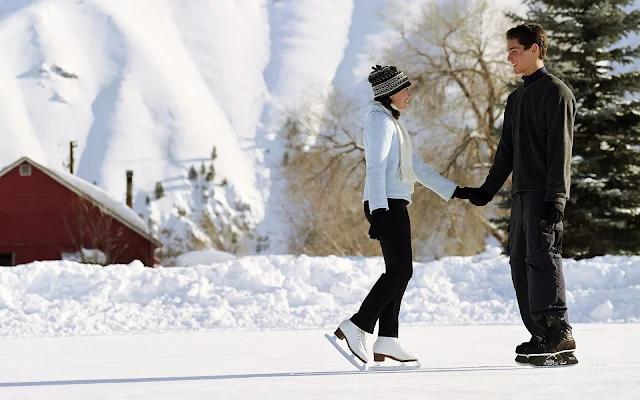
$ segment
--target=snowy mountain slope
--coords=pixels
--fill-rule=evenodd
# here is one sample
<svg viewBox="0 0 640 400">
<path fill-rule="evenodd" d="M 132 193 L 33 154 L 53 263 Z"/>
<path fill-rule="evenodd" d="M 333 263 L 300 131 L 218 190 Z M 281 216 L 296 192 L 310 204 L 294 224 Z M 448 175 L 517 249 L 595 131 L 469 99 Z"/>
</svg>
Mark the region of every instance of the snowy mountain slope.
<svg viewBox="0 0 640 400">
<path fill-rule="evenodd" d="M 3 60 L 0 76 L 4 89 L 0 123 L 1 134 L 11 144 L 3 146 L 0 161 L 4 165 L 24 154 L 55 168 L 61 168 L 68 158 L 68 141 L 77 140 L 76 168 L 78 175 L 105 188 L 120 198 L 124 198 L 124 170 L 134 169 L 136 190 L 151 190 L 155 182 L 181 175 L 190 163 L 208 159 L 215 145 L 221 161 L 218 172 L 233 183 L 240 197 L 253 202 L 259 215 L 259 195 L 255 188 L 255 165 L 243 139 L 252 136 L 265 92 L 261 74 L 267 59 L 266 18 L 265 6 L 252 1 L 239 2 L 109 1 L 42 1 L 4 1 L 0 10 L 0 56 Z M 229 33 L 241 23 L 250 25 L 254 40 L 237 35 L 235 42 Z M 62 77 L 56 67 L 78 77 Z"/>
<path fill-rule="evenodd" d="M 256 220 L 250 206 L 239 199 L 233 186 L 215 177 L 215 162 L 210 162 L 208 167 L 202 162 L 199 172 L 194 168 L 189 171 L 186 184 L 181 183 L 180 189 L 154 191 L 154 197 L 145 198 L 146 207 L 141 214 L 155 233 L 156 231 L 163 247 L 156 252 L 164 266 L 175 266 L 178 257 L 182 254 L 194 251 L 221 250 L 234 253 L 245 253 L 253 246 L 261 245 L 261 239 L 255 237 Z"/>
<path fill-rule="evenodd" d="M 0 165 L 7 165 L 24 155 L 58 170 L 69 163 L 69 141 L 75 141 L 75 170 L 80 177 L 97 184 L 118 199 L 125 199 L 125 170 L 134 169 L 135 208 L 143 211 L 145 196 L 152 192 L 157 181 L 180 196 L 189 196 L 188 168 L 209 159 L 214 146 L 218 149 L 217 176 L 228 181 L 234 196 L 251 206 L 252 220 L 261 221 L 260 234 L 270 236 L 269 253 L 286 253 L 288 229 L 281 210 L 286 207 L 280 168 L 284 144 L 279 132 L 287 112 L 303 107 L 322 107 L 321 99 L 333 86 L 352 91 L 360 99 L 371 95 L 365 79 L 380 47 L 388 45 L 381 8 L 392 0 L 210 0 L 188 1 L 164 0 L 1 0 L 0 5 L 0 140 Z"/>
<path fill-rule="evenodd" d="M 375 51 L 371 51 L 372 55 L 368 55 L 371 45 L 367 40 L 373 35 L 384 28 L 383 20 L 381 13 L 385 4 L 386 0 L 354 0 L 353 9 L 349 29 L 349 39 L 347 47 L 344 50 L 344 55 L 332 81 L 332 86 L 345 87 L 350 87 L 366 79 L 371 67 L 370 62 L 376 58 Z"/>
<path fill-rule="evenodd" d="M 342 59 L 349 40 L 349 30 L 353 7 L 353 0 L 301 0 L 297 1 L 282 0 L 271 2 L 269 8 L 269 18 L 271 46 L 271 59 L 263 73 L 270 93 L 270 100 L 263 110 L 260 129 L 256 132 L 256 146 L 263 151 L 262 189 L 265 202 L 265 217 L 260 228 L 261 234 L 269 238 L 269 252 L 280 253 L 287 252 L 289 231 L 284 217 L 288 202 L 283 193 L 285 183 L 282 179 L 281 165 L 285 143 L 279 132 L 290 113 L 294 113 L 302 108 L 313 106 L 322 107 L 322 101 L 330 89 L 330 84 Z"/>
<path fill-rule="evenodd" d="M 158 180 L 173 190 L 184 190 L 187 167 L 208 159 L 215 145 L 219 157 L 217 173 L 232 185 L 240 200 L 250 204 L 256 220 L 264 215 L 264 203 L 269 201 L 273 177 L 268 169 L 278 165 L 281 145 L 274 136 L 284 116 L 283 111 L 303 100 L 307 90 L 327 90 L 343 55 L 353 6 L 351 1 L 209 1 L 189 2 L 142 0 L 136 2 L 93 0 L 80 2 L 68 0 L 0 1 L 0 58 L 6 60 L 0 67 L 0 80 L 4 89 L 0 113 L 0 133 L 5 144 L 0 153 L 0 163 L 5 165 L 24 155 L 54 168 L 63 168 L 69 159 L 69 141 L 77 141 L 75 168 L 79 176 L 106 189 L 118 198 L 124 198 L 125 170 L 133 168 L 135 191 L 150 192 Z M 266 226 L 276 226 L 279 219 L 276 215 Z M 140 209 L 142 196 L 137 195 L 136 207 Z"/>
</svg>

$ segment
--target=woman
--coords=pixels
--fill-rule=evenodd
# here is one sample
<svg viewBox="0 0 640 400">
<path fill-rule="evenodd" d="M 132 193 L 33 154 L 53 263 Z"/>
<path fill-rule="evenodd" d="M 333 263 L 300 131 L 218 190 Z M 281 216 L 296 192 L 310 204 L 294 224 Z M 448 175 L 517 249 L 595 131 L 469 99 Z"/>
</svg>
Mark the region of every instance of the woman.
<svg viewBox="0 0 640 400">
<path fill-rule="evenodd" d="M 368 362 L 365 331 L 372 335 L 376 322 L 379 322 L 378 337 L 373 347 L 374 361 L 383 361 L 387 357 L 401 362 L 418 361 L 418 356 L 404 349 L 398 339 L 398 319 L 402 298 L 413 272 L 410 224 L 407 207 L 411 202 L 411 195 L 416 181 L 433 191 L 445 200 L 449 200 L 457 188 L 456 184 L 441 176 L 428 166 L 414 153 L 410 138 L 400 119 L 400 113 L 407 108 L 411 97 L 409 88 L 411 84 L 407 76 L 394 66 L 384 66 L 376 65 L 368 77 L 373 89 L 374 101 L 368 111 L 364 135 L 366 174 L 363 202 L 366 217 L 370 224 L 369 236 L 380 241 L 386 270 L 374 285 L 356 314 L 341 323 L 335 333 L 338 338 L 345 339 L 351 352 L 364 363 Z"/>
</svg>

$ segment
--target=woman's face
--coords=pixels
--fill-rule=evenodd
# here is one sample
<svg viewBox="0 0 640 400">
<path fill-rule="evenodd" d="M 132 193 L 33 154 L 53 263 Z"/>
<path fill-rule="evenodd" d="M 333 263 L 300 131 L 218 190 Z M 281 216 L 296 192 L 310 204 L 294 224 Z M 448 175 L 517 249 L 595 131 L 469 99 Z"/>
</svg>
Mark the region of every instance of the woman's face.
<svg viewBox="0 0 640 400">
<path fill-rule="evenodd" d="M 390 98 L 393 104 L 400 110 L 404 110 L 408 107 L 409 101 L 411 97 L 411 93 L 408 87 L 391 96 Z"/>
</svg>

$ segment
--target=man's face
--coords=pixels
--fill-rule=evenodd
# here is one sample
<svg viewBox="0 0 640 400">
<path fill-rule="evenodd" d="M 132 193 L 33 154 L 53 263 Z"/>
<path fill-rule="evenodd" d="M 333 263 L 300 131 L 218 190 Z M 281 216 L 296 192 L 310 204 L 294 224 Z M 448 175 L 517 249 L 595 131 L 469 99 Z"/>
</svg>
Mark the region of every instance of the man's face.
<svg viewBox="0 0 640 400">
<path fill-rule="evenodd" d="M 525 50 L 524 46 L 519 43 L 517 39 L 509 39 L 507 43 L 507 49 L 508 55 L 507 60 L 512 64 L 514 73 L 517 74 L 523 74 L 527 75 L 536 71 L 536 62 L 538 58 L 538 53 L 539 49 L 537 44 L 533 44 L 529 49 Z"/>
</svg>

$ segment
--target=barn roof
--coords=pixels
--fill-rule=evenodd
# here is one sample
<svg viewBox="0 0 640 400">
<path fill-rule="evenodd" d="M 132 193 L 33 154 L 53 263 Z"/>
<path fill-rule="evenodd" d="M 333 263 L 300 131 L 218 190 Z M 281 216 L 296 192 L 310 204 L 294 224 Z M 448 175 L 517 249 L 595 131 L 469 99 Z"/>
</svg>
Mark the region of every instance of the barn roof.
<svg viewBox="0 0 640 400">
<path fill-rule="evenodd" d="M 80 196 L 88 199 L 102 208 L 108 214 L 115 218 L 123 224 L 154 243 L 159 246 L 162 245 L 157 238 L 153 236 L 146 222 L 133 210 L 124 203 L 113 198 L 108 192 L 72 174 L 62 171 L 53 170 L 34 161 L 27 157 L 23 157 L 0 171 L 0 177 L 25 162 L 29 163 L 67 188 Z"/>
</svg>

